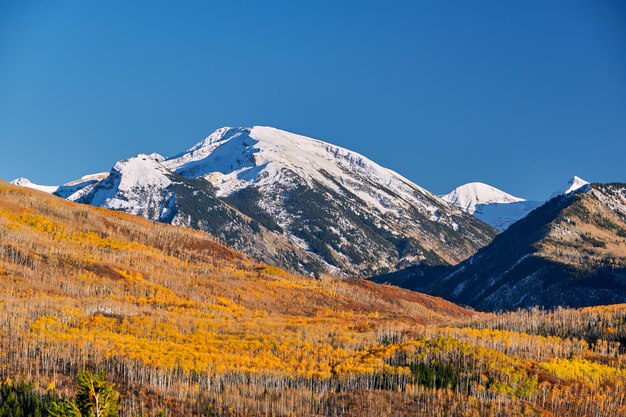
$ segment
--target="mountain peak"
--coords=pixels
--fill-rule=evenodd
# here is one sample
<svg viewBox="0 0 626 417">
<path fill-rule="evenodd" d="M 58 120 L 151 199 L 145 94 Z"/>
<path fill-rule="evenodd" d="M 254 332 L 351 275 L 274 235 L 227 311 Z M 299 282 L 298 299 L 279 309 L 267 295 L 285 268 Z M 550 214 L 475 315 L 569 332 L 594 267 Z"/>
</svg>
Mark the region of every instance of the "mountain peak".
<svg viewBox="0 0 626 417">
<path fill-rule="evenodd" d="M 166 158 L 162 155 L 158 153 L 155 152 L 148 155 L 150 158 L 158 162 L 163 162 Z"/>
<path fill-rule="evenodd" d="M 470 182 L 456 188 L 449 193 L 440 197 L 445 201 L 458 207 L 471 214 L 475 212 L 477 205 L 481 205 L 499 203 L 508 203 L 521 202 L 526 200 L 507 193 L 497 188 L 481 182 Z"/>
<path fill-rule="evenodd" d="M 568 180 L 565 184 L 555 191 L 550 197 L 551 198 L 561 195 L 566 195 L 578 190 L 587 185 L 589 185 L 589 182 L 577 176 L 573 176 L 572 178 Z"/>
<path fill-rule="evenodd" d="M 24 186 L 26 187 L 27 186 L 30 184 L 32 184 L 30 180 L 27 178 L 26 178 L 23 177 L 12 180 L 10 183 L 15 185 Z"/>
<path fill-rule="evenodd" d="M 396 173 L 379 165 L 356 152 L 322 141 L 268 126 L 255 126 L 251 128 L 220 128 L 184 153 L 171 158 L 163 162 L 164 166 L 178 174 L 193 178 L 203 177 L 211 182 L 216 188 L 219 196 L 226 196 L 249 186 L 264 186 L 270 184 L 281 184 L 288 188 L 298 184 L 306 184 L 320 183 L 340 193 L 348 185 L 342 182 L 356 175 L 373 180 L 393 189 L 399 187 L 417 188 L 421 194 L 432 195 L 422 188 L 417 186 Z M 367 196 L 382 212 L 387 211 L 386 203 L 380 202 L 378 196 Z M 363 194 L 360 184 L 355 184 L 357 194 Z"/>
<path fill-rule="evenodd" d="M 442 201 L 434 195 L 394 172 L 381 166 L 356 152 L 323 141 L 267 126 L 221 127 L 184 152 L 164 160 L 158 155 L 141 154 L 117 163 L 108 177 L 69 196 L 70 200 L 133 213 L 156 220 L 207 231 L 256 259 L 270 262 L 301 273 L 330 273 L 338 275 L 366 276 L 416 263 L 455 263 L 469 256 L 489 241 L 495 233 L 494 229 Z"/>
<path fill-rule="evenodd" d="M 36 184 L 32 182 L 27 178 L 21 177 L 11 181 L 12 184 L 28 188 L 34 189 L 48 193 L 52 194 L 60 187 L 56 186 L 49 186 Z"/>
</svg>

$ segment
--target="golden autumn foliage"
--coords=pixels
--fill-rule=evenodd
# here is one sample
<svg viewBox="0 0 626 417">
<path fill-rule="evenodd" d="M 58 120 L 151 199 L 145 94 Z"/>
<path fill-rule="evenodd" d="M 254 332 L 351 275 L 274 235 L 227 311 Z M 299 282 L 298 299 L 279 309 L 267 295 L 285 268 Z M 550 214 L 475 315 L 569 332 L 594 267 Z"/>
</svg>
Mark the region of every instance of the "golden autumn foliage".
<svg viewBox="0 0 626 417">
<path fill-rule="evenodd" d="M 532 310 L 495 315 L 472 312 L 438 298 L 357 279 L 312 279 L 293 275 L 273 266 L 261 265 L 217 244 L 210 236 L 200 232 L 156 223 L 131 215 L 79 205 L 38 192 L 0 183 L 0 379 L 35 381 L 42 393 L 51 390 L 70 397 L 74 375 L 85 368 L 106 370 L 121 392 L 123 415 L 156 415 L 161 409 L 169 415 L 296 415 L 389 416 L 394 415 L 531 416 L 626 416 L 624 352 L 620 343 L 626 336 L 626 306 L 549 312 Z"/>
</svg>

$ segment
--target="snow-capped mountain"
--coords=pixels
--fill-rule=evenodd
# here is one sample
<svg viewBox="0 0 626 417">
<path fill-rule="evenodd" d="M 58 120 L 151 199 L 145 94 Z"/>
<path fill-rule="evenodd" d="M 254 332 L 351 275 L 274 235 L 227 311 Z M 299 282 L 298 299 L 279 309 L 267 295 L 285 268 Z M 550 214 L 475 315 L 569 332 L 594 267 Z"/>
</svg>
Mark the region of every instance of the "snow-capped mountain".
<svg viewBox="0 0 626 417">
<path fill-rule="evenodd" d="M 49 186 L 32 183 L 29 179 L 25 178 L 18 178 L 11 181 L 12 184 L 28 188 L 34 189 L 45 192 L 51 194 L 55 192 L 60 186 Z"/>
<path fill-rule="evenodd" d="M 446 195 L 441 196 L 442 199 L 452 204 L 473 215 L 479 219 L 491 225 L 499 231 L 504 231 L 512 224 L 540 205 L 540 202 L 526 200 L 522 198 L 514 196 L 492 186 L 479 182 L 472 182 L 458 187 Z"/>
<path fill-rule="evenodd" d="M 182 154 L 164 161 L 163 165 L 182 176 L 207 179 L 216 189 L 216 194 L 244 213 L 258 220 L 271 230 L 283 231 L 302 247 L 317 254 L 322 264 L 331 271 L 348 269 L 359 276 L 368 272 L 359 269 L 394 269 L 401 265 L 423 262 L 458 262 L 490 239 L 491 232 L 478 222 L 471 222 L 460 212 L 451 208 L 428 191 L 357 153 L 325 142 L 269 127 L 221 128 Z M 457 240 L 459 227 L 463 227 L 461 240 Z M 454 254 L 448 249 L 454 245 L 459 251 Z"/>
<path fill-rule="evenodd" d="M 28 178 L 19 178 L 10 182 L 13 184 L 42 191 L 50 194 L 54 194 L 63 198 L 66 198 L 78 191 L 107 177 L 109 173 L 97 173 L 95 174 L 86 175 L 77 180 L 75 180 L 60 186 L 56 185 L 51 186 L 41 185 L 33 183 Z"/>
<path fill-rule="evenodd" d="M 626 184 L 613 183 L 609 184 L 585 184 L 577 189 L 554 197 L 514 224 L 470 258 L 457 265 L 438 267 L 416 266 L 372 279 L 379 282 L 387 282 L 407 288 L 440 296 L 452 301 L 479 309 L 492 311 L 540 306 L 551 308 L 557 306 L 575 307 L 626 302 Z"/>
<path fill-rule="evenodd" d="M 442 199 L 459 207 L 472 215 L 476 210 L 476 205 L 482 205 L 498 203 L 512 203 L 525 201 L 523 198 L 516 197 L 494 187 L 480 182 L 471 182 L 458 187 L 448 194 L 441 196 Z"/>
<path fill-rule="evenodd" d="M 454 205 L 471 214 L 502 232 L 512 224 L 526 216 L 530 212 L 544 203 L 539 201 L 530 201 L 507 193 L 492 186 L 478 182 L 473 182 L 458 187 L 449 193 L 441 196 L 442 199 Z M 568 194 L 589 185 L 589 182 L 575 176 L 552 194 L 549 199 L 562 195 Z"/>
<path fill-rule="evenodd" d="M 589 182 L 577 176 L 574 176 L 566 183 L 554 192 L 550 197 L 550 199 L 560 195 L 565 195 L 578 190 L 581 188 L 590 184 Z"/>
<path fill-rule="evenodd" d="M 71 200 L 141 215 L 155 220 L 199 229 L 211 233 L 232 247 L 263 261 L 273 263 L 298 272 L 366 276 L 418 263 L 436 264 L 460 262 L 489 242 L 496 233 L 492 228 L 394 172 L 379 165 L 357 153 L 322 141 L 268 127 L 221 128 L 183 153 L 167 159 L 157 154 L 137 156 L 117 163 L 106 178 L 85 185 L 64 197 Z"/>
<path fill-rule="evenodd" d="M 276 190 L 281 192 L 299 187 L 323 187 L 336 194 L 343 194 L 353 200 L 365 203 L 364 207 L 376 208 L 380 213 L 402 218 L 408 208 L 413 207 L 423 215 L 433 219 L 437 217 L 435 213 L 440 203 L 434 195 L 392 171 L 382 167 L 361 155 L 343 148 L 317 140 L 269 127 L 255 127 L 251 129 L 233 128 L 220 129 L 182 155 L 164 161 L 163 165 L 180 175 L 195 178 L 204 177 L 216 187 L 218 197 L 229 197 L 244 189 L 255 186 L 264 194 L 275 194 Z M 452 220 L 444 215 L 439 222 L 452 227 Z M 281 213 L 273 213 L 280 221 Z M 267 209 L 274 205 L 267 202 Z"/>
</svg>

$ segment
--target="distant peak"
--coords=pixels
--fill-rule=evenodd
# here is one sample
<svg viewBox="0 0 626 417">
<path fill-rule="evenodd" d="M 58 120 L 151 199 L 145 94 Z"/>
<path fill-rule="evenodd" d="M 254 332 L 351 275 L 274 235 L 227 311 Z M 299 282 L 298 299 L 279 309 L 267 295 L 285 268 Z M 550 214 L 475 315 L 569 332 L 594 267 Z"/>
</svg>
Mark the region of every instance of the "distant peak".
<svg viewBox="0 0 626 417">
<path fill-rule="evenodd" d="M 29 179 L 21 177 L 23 178 L 18 178 L 11 181 L 12 184 L 17 185 L 23 187 L 39 190 L 48 193 L 54 193 L 58 188 L 58 186 L 48 186 L 32 183 Z"/>
<path fill-rule="evenodd" d="M 557 189 L 550 197 L 551 198 L 561 195 L 566 195 L 578 190 L 585 186 L 589 185 L 589 182 L 577 176 L 573 176 L 572 178 L 568 180 L 565 184 Z"/>
<path fill-rule="evenodd" d="M 11 181 L 11 184 L 22 186 L 25 186 L 32 183 L 31 182 L 29 179 L 22 177 L 20 178 L 18 178 Z"/>
<path fill-rule="evenodd" d="M 470 213 L 474 213 L 477 205 L 482 204 L 505 203 L 509 203 L 525 201 L 524 199 L 514 196 L 487 184 L 480 182 L 470 182 L 456 188 L 446 195 L 441 196 L 442 199 Z"/>
</svg>

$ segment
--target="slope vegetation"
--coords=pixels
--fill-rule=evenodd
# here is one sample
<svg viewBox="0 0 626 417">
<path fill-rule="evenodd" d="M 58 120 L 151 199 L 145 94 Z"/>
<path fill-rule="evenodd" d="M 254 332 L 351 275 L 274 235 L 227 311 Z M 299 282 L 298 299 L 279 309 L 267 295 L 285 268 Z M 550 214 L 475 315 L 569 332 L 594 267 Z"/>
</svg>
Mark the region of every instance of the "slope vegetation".
<svg viewBox="0 0 626 417">
<path fill-rule="evenodd" d="M 0 183 L 0 380 L 0 413 L 12 415 L 22 401 L 21 411 L 36 408 L 45 416 L 45 404 L 58 396 L 74 398 L 75 378 L 81 369 L 104 370 L 121 395 L 123 415 L 218 416 L 410 416 L 457 415 L 496 416 L 625 416 L 625 379 L 623 351 L 617 343 L 626 337 L 626 309 L 622 306 L 584 311 L 562 310 L 557 318 L 541 311 L 521 312 L 502 316 L 475 313 L 438 298 L 361 280 L 317 280 L 295 276 L 275 267 L 260 264 L 217 244 L 210 235 L 112 211 L 68 202 L 40 192 Z"/>
</svg>

